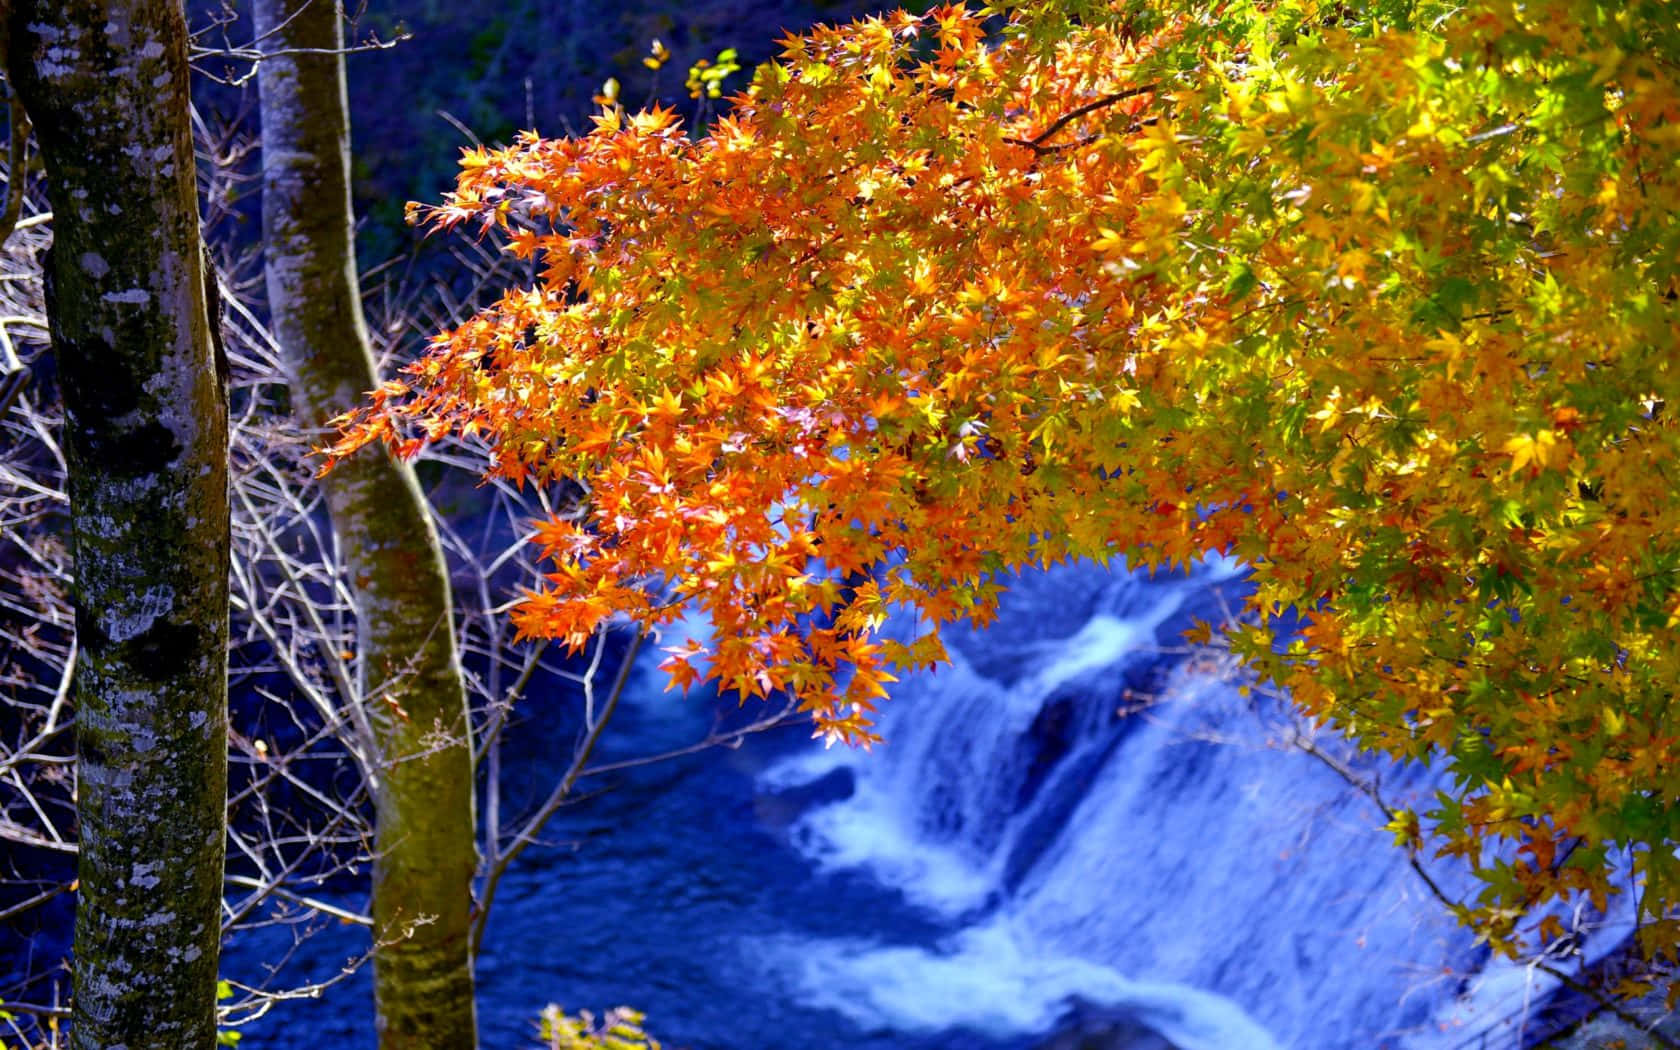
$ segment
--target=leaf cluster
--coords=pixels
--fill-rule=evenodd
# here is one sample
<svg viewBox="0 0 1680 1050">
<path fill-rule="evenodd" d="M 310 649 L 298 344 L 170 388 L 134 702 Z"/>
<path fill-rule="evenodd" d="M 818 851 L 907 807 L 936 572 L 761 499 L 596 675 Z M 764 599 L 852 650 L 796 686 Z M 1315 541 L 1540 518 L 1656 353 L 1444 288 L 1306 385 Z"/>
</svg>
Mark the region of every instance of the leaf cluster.
<svg viewBox="0 0 1680 1050">
<path fill-rule="evenodd" d="M 668 652 L 673 683 L 710 680 L 744 695 L 795 694 L 831 739 L 869 743 L 872 710 L 899 668 L 939 663 L 941 625 L 991 618 L 1000 571 L 1077 556 L 1163 567 L 1225 550 L 1253 565 L 1252 623 L 1234 641 L 1258 672 L 1375 751 L 1450 760 L 1458 782 L 1404 838 L 1468 859 L 1487 887 L 1464 917 L 1503 950 L 1556 929 L 1517 930 L 1519 919 L 1571 894 L 1606 905 L 1621 849 L 1632 850 L 1646 947 L 1668 953 L 1680 945 L 1676 686 L 1680 684 L 1680 507 L 1673 497 L 1680 440 L 1671 407 L 1680 389 L 1680 23 L 1664 1 L 1399 2 L 1119 0 L 902 13 L 791 38 L 703 138 L 686 136 L 670 113 L 604 111 L 590 136 L 469 152 L 456 191 L 422 218 L 500 236 L 541 278 L 438 340 L 402 382 L 378 392 L 335 451 L 381 438 L 404 450 L 449 429 L 486 436 L 502 476 L 588 485 L 590 514 L 538 527 L 553 584 L 514 614 L 523 632 L 581 643 L 612 615 L 659 627 L 693 615 L 711 634 Z M 910 642 L 880 635 L 890 608 L 917 612 L 925 633 Z"/>
<path fill-rule="evenodd" d="M 542 1045 L 549 1050 L 660 1050 L 660 1043 L 641 1028 L 644 1015 L 627 1007 L 614 1008 L 598 1019 L 587 1009 L 575 1015 L 566 1014 L 559 1006 L 551 1005 L 541 1013 L 539 1029 Z"/>
</svg>

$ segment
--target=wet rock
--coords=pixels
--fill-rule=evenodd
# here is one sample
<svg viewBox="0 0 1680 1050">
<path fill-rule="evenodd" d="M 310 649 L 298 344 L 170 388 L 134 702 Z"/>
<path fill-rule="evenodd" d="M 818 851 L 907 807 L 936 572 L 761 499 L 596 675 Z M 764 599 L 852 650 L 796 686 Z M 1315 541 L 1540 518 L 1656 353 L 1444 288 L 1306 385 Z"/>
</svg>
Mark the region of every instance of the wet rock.
<svg viewBox="0 0 1680 1050">
<path fill-rule="evenodd" d="M 849 799 L 855 790 L 855 777 L 851 769 L 841 768 L 833 770 L 810 782 L 791 786 L 778 791 L 761 793 L 754 801 L 755 816 L 761 824 L 770 827 L 785 828 L 811 809 Z"/>
<path fill-rule="evenodd" d="M 1123 1010 L 1079 1003 L 1063 1021 L 1058 1030 L 1034 1046 L 1032 1050 L 1181 1050 L 1175 1044 Z"/>
</svg>

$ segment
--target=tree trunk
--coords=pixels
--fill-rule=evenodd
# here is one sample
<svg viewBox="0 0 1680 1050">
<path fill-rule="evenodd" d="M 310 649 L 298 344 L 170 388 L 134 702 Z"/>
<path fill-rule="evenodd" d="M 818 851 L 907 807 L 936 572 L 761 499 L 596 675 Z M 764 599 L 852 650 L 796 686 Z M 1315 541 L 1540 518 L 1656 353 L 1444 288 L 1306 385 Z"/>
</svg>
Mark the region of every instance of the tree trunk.
<svg viewBox="0 0 1680 1050">
<path fill-rule="evenodd" d="M 360 685 L 377 740 L 376 845 L 373 898 L 378 1029 L 384 1050 L 470 1050 L 477 1045 L 470 934 L 476 859 L 473 762 L 464 687 L 457 659 L 446 568 L 413 471 L 373 446 L 339 465 L 324 481 L 328 506 L 357 596 Z M 257 0 L 257 32 L 271 54 L 260 65 L 266 279 L 273 325 L 288 373 L 295 416 L 308 429 L 356 406 L 377 383 L 356 280 L 349 187 L 349 138 L 340 5 L 320 0 Z"/>
<path fill-rule="evenodd" d="M 200 234 L 188 105 L 187 37 L 179 0 L 15 0 L 8 53 L 13 82 L 31 117 L 48 171 L 55 242 L 46 265 L 48 320 L 66 407 L 75 607 L 80 655 L 74 677 L 78 724 L 79 889 L 74 942 L 73 1046 L 87 1050 L 213 1048 L 225 830 L 229 533 L 225 369 L 213 343 Z"/>
</svg>

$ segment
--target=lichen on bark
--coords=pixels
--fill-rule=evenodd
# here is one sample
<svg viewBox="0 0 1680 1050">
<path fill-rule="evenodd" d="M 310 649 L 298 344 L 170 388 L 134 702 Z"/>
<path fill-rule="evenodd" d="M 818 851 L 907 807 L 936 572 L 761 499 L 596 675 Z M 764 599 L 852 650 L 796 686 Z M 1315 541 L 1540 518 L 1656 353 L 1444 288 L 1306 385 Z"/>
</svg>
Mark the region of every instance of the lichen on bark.
<svg viewBox="0 0 1680 1050">
<path fill-rule="evenodd" d="M 20 0 L 9 10 L 7 67 L 37 131 L 54 215 L 48 318 L 66 406 L 77 641 L 79 880 L 75 943 L 72 1045 L 79 1048 L 212 1048 L 216 1043 L 215 1004 L 225 828 L 228 537 L 226 393 L 213 365 L 189 121 L 186 26 L 177 0 Z"/>
<path fill-rule="evenodd" d="M 359 690 L 373 733 L 376 833 L 373 891 L 376 1003 L 381 1046 L 387 1050 L 473 1050 L 476 1030 L 471 950 L 472 882 L 477 862 L 473 763 L 465 690 L 456 654 L 446 567 L 413 471 L 383 450 L 370 449 L 342 463 L 322 483 L 356 597 Z M 259 70 L 262 123 L 265 275 L 273 327 L 288 375 L 294 414 L 305 429 L 323 428 L 328 420 L 355 407 L 378 380 L 358 297 L 349 188 L 349 135 L 340 4 L 305 0 L 257 0 L 257 31 L 270 51 Z"/>
</svg>

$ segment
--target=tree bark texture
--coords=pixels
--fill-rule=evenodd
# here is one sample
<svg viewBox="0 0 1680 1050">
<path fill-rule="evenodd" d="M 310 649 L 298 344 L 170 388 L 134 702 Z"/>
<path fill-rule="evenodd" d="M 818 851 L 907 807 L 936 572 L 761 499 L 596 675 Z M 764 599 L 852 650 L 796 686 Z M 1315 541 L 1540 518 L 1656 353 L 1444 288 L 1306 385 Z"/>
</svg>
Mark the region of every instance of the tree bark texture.
<svg viewBox="0 0 1680 1050">
<path fill-rule="evenodd" d="M 383 1050 L 470 1050 L 477 1045 L 471 954 L 472 883 L 477 862 L 473 761 L 464 685 L 456 653 L 447 570 L 413 471 L 380 448 L 368 448 L 340 464 L 323 480 L 328 506 L 357 598 L 359 676 L 374 734 L 376 838 L 373 902 L 378 1029 Z M 272 323 L 287 368 L 295 417 L 309 430 L 356 406 L 377 381 L 358 293 L 349 187 L 349 130 L 341 13 L 337 0 L 256 0 L 257 30 L 269 53 L 260 66 L 265 264 Z"/>
<path fill-rule="evenodd" d="M 84 1050 L 213 1048 L 225 830 L 229 533 L 225 381 L 212 334 L 189 123 L 187 37 L 180 0 L 14 0 L 7 57 L 14 84 L 34 123 L 49 177 L 55 241 L 46 265 L 48 319 L 65 403 L 79 660 L 74 675 L 78 728 L 79 887 L 74 940 L 73 1046 Z"/>
</svg>

